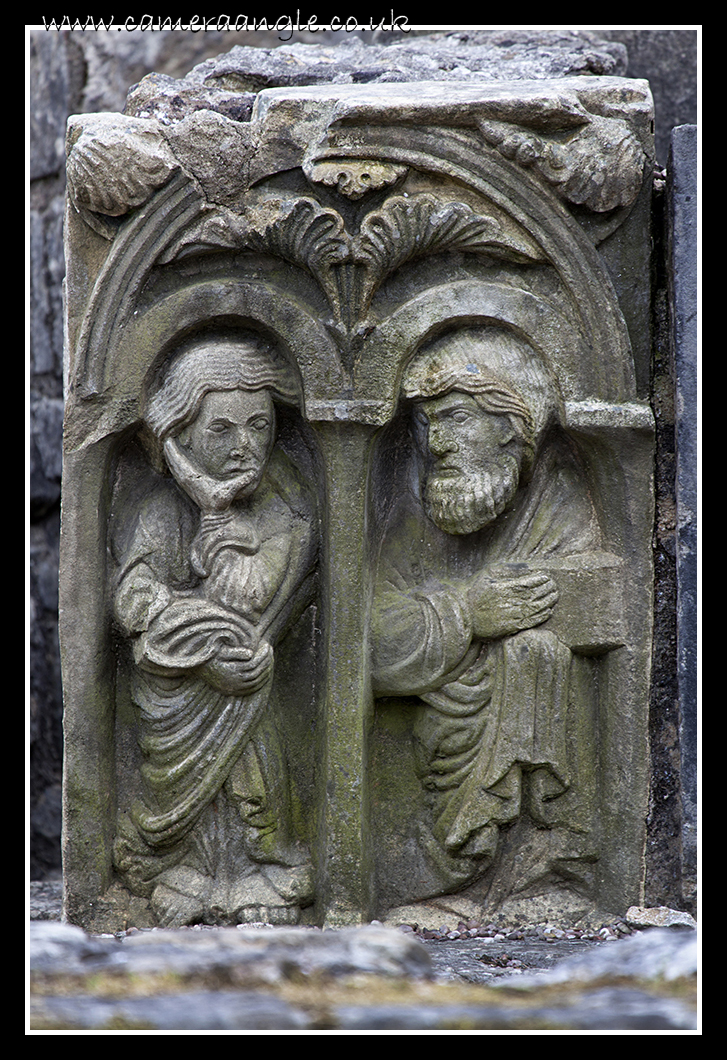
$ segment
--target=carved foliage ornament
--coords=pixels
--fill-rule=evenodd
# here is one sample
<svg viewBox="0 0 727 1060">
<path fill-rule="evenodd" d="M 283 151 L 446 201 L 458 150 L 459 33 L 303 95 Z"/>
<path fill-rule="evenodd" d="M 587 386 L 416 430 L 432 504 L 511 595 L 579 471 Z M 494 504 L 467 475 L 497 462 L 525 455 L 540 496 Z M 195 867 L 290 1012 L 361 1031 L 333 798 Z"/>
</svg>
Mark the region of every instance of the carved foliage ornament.
<svg viewBox="0 0 727 1060">
<path fill-rule="evenodd" d="M 485 105 L 484 115 L 476 118 L 476 126 L 485 142 L 522 167 L 532 168 L 564 199 L 600 213 L 631 205 L 638 194 L 643 174 L 644 151 L 628 124 L 620 118 L 590 113 L 577 98 L 546 97 L 525 102 L 514 100 Z M 76 206 L 103 215 L 120 216 L 147 200 L 179 164 L 167 144 L 162 127 L 153 121 L 116 115 L 84 116 L 81 134 L 71 121 L 68 158 L 69 191 Z M 406 166 L 380 160 L 360 158 L 330 159 L 312 158 L 303 167 L 309 181 L 335 188 L 339 193 L 355 201 L 369 193 L 394 184 L 406 172 Z"/>
<path fill-rule="evenodd" d="M 519 129 L 492 121 L 479 121 L 479 128 L 486 141 L 503 155 L 521 166 L 536 170 L 562 198 L 600 213 L 633 204 L 642 183 L 643 150 L 625 122 L 588 115 L 587 120 L 580 128 L 548 138 L 537 135 L 531 130 Z"/>
<path fill-rule="evenodd" d="M 116 115 L 95 115 L 90 118 L 84 117 L 81 129 L 70 120 L 66 170 L 70 198 L 90 225 L 99 230 L 98 222 L 88 214 L 119 217 L 146 202 L 155 191 L 164 184 L 179 167 L 165 141 L 153 124 L 140 119 L 120 118 Z M 101 234 L 110 235 L 108 228 L 102 227 Z"/>
<path fill-rule="evenodd" d="M 506 233 L 496 218 L 477 213 L 464 202 L 442 202 L 430 194 L 392 196 L 384 206 L 367 214 L 357 233 L 351 236 L 340 213 L 329 207 L 322 207 L 314 198 L 265 199 L 241 218 L 232 215 L 207 217 L 189 229 L 165 252 L 165 262 L 215 245 L 268 252 L 309 271 L 321 285 L 332 311 L 334 323 L 348 332 L 365 325 L 365 317 L 374 294 L 384 279 L 405 263 L 425 256 L 450 251 L 486 254 L 494 258 L 515 263 L 533 263 L 541 258 L 532 243 Z"/>
</svg>

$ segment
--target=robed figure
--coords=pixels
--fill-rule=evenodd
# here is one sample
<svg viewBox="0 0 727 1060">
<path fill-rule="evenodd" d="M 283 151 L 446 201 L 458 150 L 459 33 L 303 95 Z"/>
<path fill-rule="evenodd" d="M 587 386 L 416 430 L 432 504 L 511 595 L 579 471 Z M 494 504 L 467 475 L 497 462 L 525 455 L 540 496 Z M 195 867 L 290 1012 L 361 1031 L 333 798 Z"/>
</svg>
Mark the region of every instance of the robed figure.
<svg viewBox="0 0 727 1060">
<path fill-rule="evenodd" d="M 127 679 L 137 716 L 141 776 L 134 799 L 120 810 L 114 863 L 131 892 L 148 898 L 161 924 L 234 923 L 266 916 L 293 923 L 312 896 L 310 856 L 291 825 L 289 772 L 274 710 L 277 648 L 313 598 L 318 541 L 314 495 L 297 468 L 276 444 L 276 406 L 298 404 L 297 383 L 284 357 L 253 335 L 221 335 L 193 340 L 171 358 L 148 394 L 143 432 L 152 461 L 134 473 L 118 474 L 112 509 L 110 544 L 114 569 L 113 614 L 128 651 Z"/>
<path fill-rule="evenodd" d="M 570 690 L 572 651 L 550 628 L 542 628 L 558 611 L 557 579 L 550 568 L 564 556 L 588 554 L 601 547 L 597 519 L 578 456 L 562 430 L 562 401 L 551 373 L 526 341 L 502 327 L 486 326 L 453 330 L 425 345 L 410 363 L 402 382 L 402 406 L 409 419 L 410 459 L 401 471 L 380 536 L 372 634 L 373 685 L 382 709 L 395 700 L 412 703 L 416 764 L 428 810 L 419 822 L 418 842 L 425 864 L 411 898 L 456 892 L 491 869 L 501 855 L 502 830 L 527 818 L 529 852 L 519 849 L 520 867 L 492 898 L 493 908 L 510 890 L 563 871 L 573 879 L 595 856 L 582 777 L 576 775 L 568 733 L 574 707 Z"/>
</svg>

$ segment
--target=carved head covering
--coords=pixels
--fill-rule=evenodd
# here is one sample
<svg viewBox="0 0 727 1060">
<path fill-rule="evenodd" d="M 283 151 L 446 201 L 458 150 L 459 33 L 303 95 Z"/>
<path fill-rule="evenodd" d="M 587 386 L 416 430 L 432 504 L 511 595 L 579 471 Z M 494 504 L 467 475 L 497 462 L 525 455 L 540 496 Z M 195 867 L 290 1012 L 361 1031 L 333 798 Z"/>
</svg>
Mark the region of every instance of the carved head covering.
<svg viewBox="0 0 727 1060">
<path fill-rule="evenodd" d="M 402 396 L 409 399 L 437 397 L 455 390 L 470 394 L 484 410 L 497 415 L 509 415 L 529 448 L 535 449 L 547 427 L 561 418 L 562 402 L 557 385 L 540 357 L 528 343 L 505 328 L 490 325 L 464 328 L 448 332 L 423 346 L 407 368 L 402 384 Z"/>
<path fill-rule="evenodd" d="M 195 419 L 206 394 L 221 391 L 270 389 L 274 400 L 289 405 L 300 406 L 300 391 L 296 377 L 284 355 L 273 347 L 267 345 L 251 332 L 249 336 L 220 336 L 198 339 L 184 348 L 176 355 L 147 404 L 144 419 L 156 438 L 162 441 L 172 433 L 177 434 Z"/>
</svg>

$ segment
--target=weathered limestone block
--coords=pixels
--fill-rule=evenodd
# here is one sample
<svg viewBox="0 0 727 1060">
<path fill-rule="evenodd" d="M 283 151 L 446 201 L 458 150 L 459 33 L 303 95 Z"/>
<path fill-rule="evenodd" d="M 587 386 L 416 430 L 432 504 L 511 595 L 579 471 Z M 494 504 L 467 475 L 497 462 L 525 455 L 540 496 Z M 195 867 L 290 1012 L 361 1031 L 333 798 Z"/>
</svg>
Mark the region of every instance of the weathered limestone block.
<svg viewBox="0 0 727 1060">
<path fill-rule="evenodd" d="M 648 404 L 648 180 L 653 160 L 651 99 L 645 82 L 587 77 L 539 82 L 295 86 L 259 92 L 249 121 L 232 118 L 225 81 L 226 114 L 201 108 L 170 122 L 130 115 L 83 115 L 68 122 L 67 369 L 61 594 L 66 727 L 64 856 L 67 918 L 88 928 L 258 921 L 345 924 L 380 918 L 424 919 L 431 906 L 465 915 L 588 918 L 639 903 L 648 790 L 647 711 L 651 624 L 652 420 Z"/>
</svg>

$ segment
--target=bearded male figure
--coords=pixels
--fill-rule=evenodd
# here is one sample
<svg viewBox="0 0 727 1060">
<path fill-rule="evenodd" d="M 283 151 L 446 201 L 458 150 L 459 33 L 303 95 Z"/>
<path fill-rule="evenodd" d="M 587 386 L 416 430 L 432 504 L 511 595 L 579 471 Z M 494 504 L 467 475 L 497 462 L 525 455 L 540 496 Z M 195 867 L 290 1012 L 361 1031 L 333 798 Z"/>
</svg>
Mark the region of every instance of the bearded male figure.
<svg viewBox="0 0 727 1060">
<path fill-rule="evenodd" d="M 456 891 L 484 874 L 499 855 L 502 829 L 526 818 L 542 848 L 546 831 L 550 852 L 538 857 L 537 875 L 592 853 L 587 823 L 575 807 L 567 723 L 572 652 L 553 631 L 540 628 L 558 612 L 558 588 L 550 570 L 561 557 L 600 549 L 599 529 L 578 457 L 560 428 L 562 401 L 549 371 L 529 344 L 503 328 L 489 326 L 452 331 L 425 346 L 408 366 L 402 385 L 402 401 L 409 403 L 414 456 L 385 521 L 379 547 L 372 639 L 374 692 L 380 700 L 416 696 L 414 731 L 418 773 L 428 798 L 428 819 L 420 824 L 419 842 L 429 865 L 430 891 L 424 885 L 417 898 Z"/>
<path fill-rule="evenodd" d="M 275 655 L 286 633 L 312 600 L 317 553 L 316 505 L 311 491 L 294 465 L 276 445 L 276 404 L 296 405 L 298 386 L 284 358 L 251 334 L 198 338 L 176 353 L 148 396 L 143 434 L 156 469 L 117 474 L 109 544 L 114 563 L 114 615 L 131 655 L 125 670 L 136 714 L 141 780 L 133 800 L 120 808 L 114 864 L 132 893 L 148 898 L 160 924 L 233 923 L 259 918 L 261 908 L 287 923 L 296 921 L 300 907 L 312 901 L 309 857 L 290 827 L 286 766 L 272 708 L 276 694 Z"/>
</svg>

